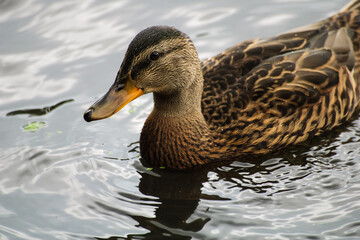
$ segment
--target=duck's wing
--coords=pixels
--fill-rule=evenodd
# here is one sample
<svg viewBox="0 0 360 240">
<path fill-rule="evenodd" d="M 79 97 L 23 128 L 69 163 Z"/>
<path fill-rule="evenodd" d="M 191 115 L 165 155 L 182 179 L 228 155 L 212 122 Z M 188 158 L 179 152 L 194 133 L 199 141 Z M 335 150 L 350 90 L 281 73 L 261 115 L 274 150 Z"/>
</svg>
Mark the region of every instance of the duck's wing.
<svg viewBox="0 0 360 240">
<path fill-rule="evenodd" d="M 246 85 L 247 77 L 255 68 L 261 66 L 268 59 L 289 52 L 303 49 L 306 45 L 306 37 L 297 37 L 295 38 L 273 39 L 265 41 L 254 40 L 243 42 L 228 49 L 216 56 L 203 62 L 204 86 L 202 102 L 203 113 L 208 122 L 215 124 L 226 124 L 230 123 L 232 119 L 236 119 L 236 115 L 232 111 L 237 108 L 242 109 L 246 107 L 250 100 L 249 90 Z M 304 32 L 304 36 L 310 33 Z"/>
<path fill-rule="evenodd" d="M 302 109 L 317 106 L 323 101 L 323 109 L 331 109 L 335 104 L 339 114 L 343 117 L 353 112 L 355 106 L 357 105 L 359 96 L 359 79 L 355 79 L 352 73 L 354 69 L 354 60 L 355 56 L 353 51 L 340 55 L 332 49 L 326 48 L 306 50 L 291 53 L 269 59 L 255 69 L 248 75 L 246 83 L 248 93 L 250 97 L 249 104 L 260 107 L 264 111 L 276 117 L 284 117 L 296 113 Z"/>
<path fill-rule="evenodd" d="M 286 115 L 293 113 L 298 109 L 309 104 L 314 104 L 322 100 L 321 96 L 324 96 L 335 89 L 343 95 L 351 93 L 358 98 L 359 65 L 360 31 L 360 14 L 358 10 L 354 10 L 347 12 L 342 12 L 321 22 L 283 34 L 275 38 L 263 41 L 252 41 L 244 43 L 229 49 L 223 53 L 204 63 L 204 89 L 202 105 L 205 118 L 214 125 L 223 125 L 238 119 L 240 115 L 255 111 L 248 108 L 249 104 L 258 103 L 257 106 L 264 104 L 273 114 Z M 344 90 L 352 87 L 353 91 Z M 349 81 L 342 81 L 349 78 Z"/>
<path fill-rule="evenodd" d="M 338 13 L 322 21 L 310 25 L 297 28 L 273 38 L 264 40 L 255 39 L 243 42 L 229 48 L 217 55 L 202 62 L 202 67 L 204 78 L 204 94 L 218 94 L 233 86 L 244 76 L 266 59 L 289 52 L 297 51 L 303 49 L 313 49 L 326 47 L 326 45 L 331 46 L 331 41 L 340 29 L 346 28 L 356 32 L 359 27 L 360 17 L 360 0 L 353 0 Z M 357 35 L 350 36 L 353 41 Z"/>
</svg>

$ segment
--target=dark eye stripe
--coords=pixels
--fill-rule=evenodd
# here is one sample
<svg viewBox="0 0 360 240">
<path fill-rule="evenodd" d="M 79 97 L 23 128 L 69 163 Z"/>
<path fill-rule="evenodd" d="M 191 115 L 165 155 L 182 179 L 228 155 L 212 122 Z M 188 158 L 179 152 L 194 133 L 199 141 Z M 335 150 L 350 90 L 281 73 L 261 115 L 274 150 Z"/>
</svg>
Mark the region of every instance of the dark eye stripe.
<svg viewBox="0 0 360 240">
<path fill-rule="evenodd" d="M 146 60 L 141 61 L 134 65 L 134 66 L 131 71 L 131 78 L 134 79 L 135 79 L 135 78 L 138 74 L 140 72 L 145 69 L 151 64 L 151 60 L 148 59 L 144 59 Z"/>
<path fill-rule="evenodd" d="M 152 62 L 149 58 L 147 59 L 145 59 L 135 64 L 131 71 L 131 75 L 132 79 L 136 79 L 135 78 L 138 74 L 149 66 Z M 185 46 L 180 45 L 168 50 L 169 51 L 163 52 L 159 52 L 159 58 L 160 58 L 165 55 L 169 53 L 180 49 L 184 47 Z"/>
</svg>

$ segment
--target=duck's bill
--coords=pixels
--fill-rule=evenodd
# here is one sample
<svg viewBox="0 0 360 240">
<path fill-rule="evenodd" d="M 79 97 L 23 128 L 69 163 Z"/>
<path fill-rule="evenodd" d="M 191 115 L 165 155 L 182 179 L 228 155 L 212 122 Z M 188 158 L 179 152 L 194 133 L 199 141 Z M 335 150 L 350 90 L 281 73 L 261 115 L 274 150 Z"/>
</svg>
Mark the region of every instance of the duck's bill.
<svg viewBox="0 0 360 240">
<path fill-rule="evenodd" d="M 135 99 L 144 94 L 142 90 L 134 86 L 133 81 L 130 79 L 127 80 L 123 88 L 120 89 L 114 84 L 105 95 L 93 104 L 84 114 L 84 119 L 88 122 L 102 119 L 107 118 L 111 116 L 117 112 L 130 102 Z"/>
</svg>

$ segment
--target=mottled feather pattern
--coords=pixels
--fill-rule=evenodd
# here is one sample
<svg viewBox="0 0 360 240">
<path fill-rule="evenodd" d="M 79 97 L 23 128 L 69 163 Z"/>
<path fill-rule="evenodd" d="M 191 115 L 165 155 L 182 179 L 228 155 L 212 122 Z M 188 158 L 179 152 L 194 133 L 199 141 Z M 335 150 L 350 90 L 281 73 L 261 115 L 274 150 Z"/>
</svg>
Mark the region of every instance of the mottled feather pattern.
<svg viewBox="0 0 360 240">
<path fill-rule="evenodd" d="M 221 129 L 222 133 L 232 144 L 228 151 L 234 156 L 244 153 L 266 153 L 283 146 L 304 141 L 310 137 L 321 133 L 341 124 L 349 118 L 355 110 L 359 102 L 359 37 L 360 15 L 358 10 L 350 12 L 343 12 L 319 23 L 304 28 L 299 32 L 286 33 L 272 39 L 263 41 L 256 40 L 245 42 L 233 47 L 214 57 L 203 62 L 203 72 L 205 80 L 202 104 L 203 113 L 212 129 Z M 326 46 L 331 30 L 336 32 L 344 28 L 353 45 L 348 52 L 341 52 L 346 58 L 356 58 L 345 63 L 339 61 L 338 52 L 330 46 Z"/>
<path fill-rule="evenodd" d="M 140 140 L 141 143 L 140 148 L 143 158 L 152 166 L 161 166 L 179 169 L 184 169 L 198 166 L 206 163 L 219 161 L 217 160 L 226 156 L 224 144 L 219 142 L 214 146 L 214 142 L 206 140 L 204 141 L 199 141 L 199 135 L 204 139 L 207 139 L 208 130 L 207 127 L 202 125 L 200 120 L 193 118 L 184 118 L 184 121 L 177 121 L 177 119 L 172 119 L 172 117 L 158 118 L 153 112 L 146 121 L 143 128 Z M 186 151 L 180 151 L 180 149 L 186 149 Z M 185 134 L 178 134 L 185 132 Z M 201 146 L 198 145 L 202 142 Z"/>
</svg>

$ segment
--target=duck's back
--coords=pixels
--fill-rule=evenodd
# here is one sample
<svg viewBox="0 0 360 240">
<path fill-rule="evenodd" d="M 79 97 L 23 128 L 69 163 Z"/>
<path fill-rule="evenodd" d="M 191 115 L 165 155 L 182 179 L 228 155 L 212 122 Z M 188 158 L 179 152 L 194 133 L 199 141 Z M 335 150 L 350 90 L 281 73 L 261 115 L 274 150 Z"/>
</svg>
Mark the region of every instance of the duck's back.
<svg viewBox="0 0 360 240">
<path fill-rule="evenodd" d="M 258 40 L 248 41 L 237 45 L 210 59 L 203 62 L 204 88 L 202 104 L 203 114 L 212 128 L 221 128 L 222 134 L 228 136 L 229 140 L 234 142 L 234 147 L 241 145 L 253 152 L 257 149 L 273 148 L 306 140 L 310 136 L 315 135 L 332 128 L 340 124 L 352 116 L 359 102 L 360 88 L 359 84 L 360 58 L 360 1 L 357 0 L 348 5 L 339 13 L 321 22 L 286 33 L 274 38 L 262 41 Z"/>
</svg>

